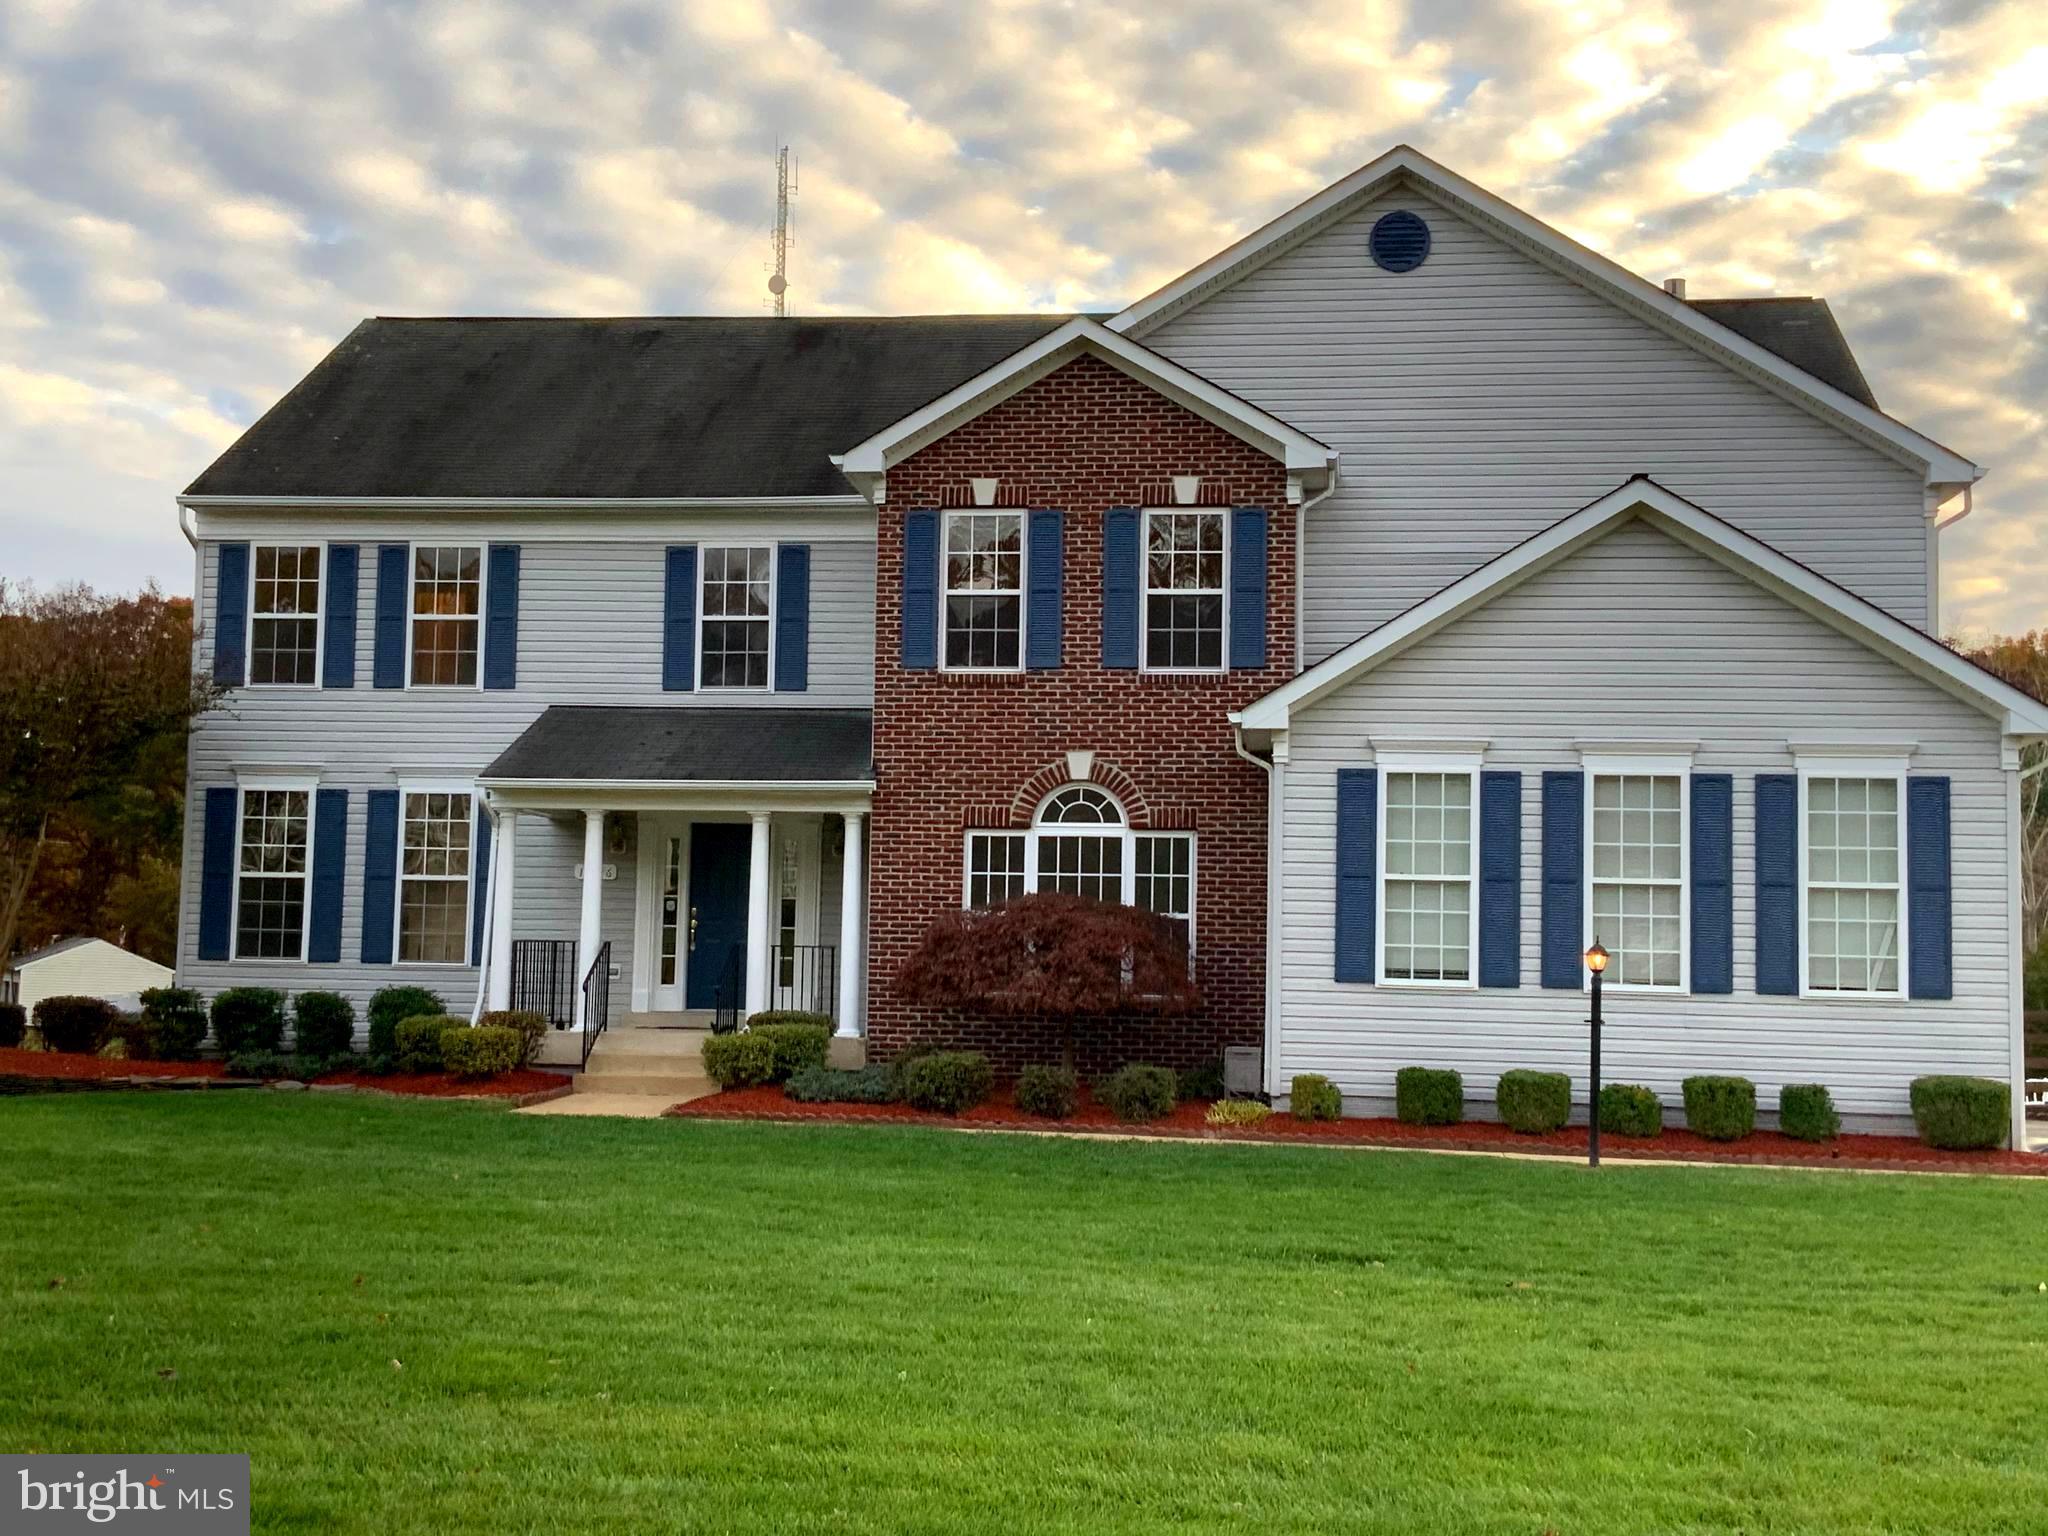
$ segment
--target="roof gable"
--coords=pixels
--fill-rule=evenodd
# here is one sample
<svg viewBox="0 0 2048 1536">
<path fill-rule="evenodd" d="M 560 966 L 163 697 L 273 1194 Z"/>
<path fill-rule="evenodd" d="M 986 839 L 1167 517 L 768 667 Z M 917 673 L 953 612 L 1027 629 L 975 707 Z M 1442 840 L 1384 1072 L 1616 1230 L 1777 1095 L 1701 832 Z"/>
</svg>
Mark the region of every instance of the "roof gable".
<svg viewBox="0 0 2048 1536">
<path fill-rule="evenodd" d="M 2009 736 L 2048 736 L 2048 708 L 1925 634 L 1646 477 L 1638 476 L 1378 627 L 1245 708 L 1237 717 L 1243 729 L 1266 732 L 1287 730 L 1292 715 L 1573 554 L 1625 522 L 1640 518 L 1996 719 Z"/>
<path fill-rule="evenodd" d="M 1961 489 L 1982 475 L 1973 462 L 1876 409 L 1863 382 L 1860 398 L 1841 369 L 1823 378 L 1752 334 L 1770 323 L 1749 312 L 1724 324 L 1707 305 L 1690 304 L 1571 239 L 1403 144 L 1361 168 L 1117 314 L 1106 323 L 1121 334 L 1140 336 L 1221 291 L 1398 184 L 1415 187 L 1492 235 L 1660 330 L 1680 338 L 1719 362 L 1857 438 L 1924 472 L 1928 484 Z"/>
<path fill-rule="evenodd" d="M 1279 460 L 1306 490 L 1326 484 L 1338 457 L 1333 449 L 1253 404 L 1088 316 L 1079 316 L 846 450 L 834 460 L 849 480 L 865 491 L 879 485 L 888 468 L 1082 355 L 1092 355 Z"/>
</svg>

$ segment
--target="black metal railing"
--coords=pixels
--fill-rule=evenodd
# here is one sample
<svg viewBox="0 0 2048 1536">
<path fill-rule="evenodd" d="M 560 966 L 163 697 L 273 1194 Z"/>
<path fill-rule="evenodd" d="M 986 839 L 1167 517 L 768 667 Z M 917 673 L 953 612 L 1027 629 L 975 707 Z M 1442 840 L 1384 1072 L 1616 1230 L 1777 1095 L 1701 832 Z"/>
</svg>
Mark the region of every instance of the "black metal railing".
<svg viewBox="0 0 2048 1536">
<path fill-rule="evenodd" d="M 712 1029 L 714 1033 L 731 1033 L 737 1029 L 743 1012 L 745 949 L 743 945 L 735 945 L 729 950 L 726 963 L 714 989 Z"/>
<path fill-rule="evenodd" d="M 565 1030 L 573 1027 L 577 981 L 576 952 L 578 943 L 573 939 L 516 939 L 512 945 L 511 1008 L 540 1014 L 547 1018 L 554 1029 Z"/>
<path fill-rule="evenodd" d="M 836 1019 L 838 983 L 837 948 L 833 945 L 783 945 L 771 955 L 770 1009 L 819 1013 Z"/>
<path fill-rule="evenodd" d="M 608 1026 L 611 944 L 607 941 L 600 944 L 592 964 L 582 981 L 584 1020 L 582 1047 L 583 1063 L 586 1067 L 594 1041 Z"/>
</svg>

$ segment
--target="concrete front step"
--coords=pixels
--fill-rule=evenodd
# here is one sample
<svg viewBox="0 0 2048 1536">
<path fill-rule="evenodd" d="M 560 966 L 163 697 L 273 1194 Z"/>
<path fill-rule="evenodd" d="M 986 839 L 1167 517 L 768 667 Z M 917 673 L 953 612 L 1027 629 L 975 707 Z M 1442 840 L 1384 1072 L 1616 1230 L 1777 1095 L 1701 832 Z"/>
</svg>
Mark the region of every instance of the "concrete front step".
<svg viewBox="0 0 2048 1536">
<path fill-rule="evenodd" d="M 701 1074 L 647 1073 L 626 1074 L 585 1072 L 576 1078 L 573 1089 L 577 1093 L 589 1093 L 664 1096 L 671 1102 L 680 1102 L 716 1091 L 715 1084 Z"/>
</svg>

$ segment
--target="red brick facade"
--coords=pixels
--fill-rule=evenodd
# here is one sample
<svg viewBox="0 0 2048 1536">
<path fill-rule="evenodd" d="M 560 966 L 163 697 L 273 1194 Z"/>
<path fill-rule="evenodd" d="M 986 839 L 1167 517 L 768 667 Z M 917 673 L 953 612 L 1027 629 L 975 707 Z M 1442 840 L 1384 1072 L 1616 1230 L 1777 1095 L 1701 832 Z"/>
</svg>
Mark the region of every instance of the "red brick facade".
<svg viewBox="0 0 2048 1536">
<path fill-rule="evenodd" d="M 1135 1059 L 1182 1067 L 1216 1058 L 1225 1044 L 1257 1045 L 1263 1037 L 1267 784 L 1264 772 L 1236 756 L 1227 715 L 1293 675 L 1296 509 L 1287 503 L 1285 471 L 1276 460 L 1090 355 L 1068 364 L 890 469 L 879 513 L 868 1025 L 870 1057 L 885 1060 L 915 1040 L 985 1049 L 1003 1072 L 1058 1058 L 1064 1030 L 1053 1022 L 966 1019 L 919 1010 L 897 999 L 893 976 L 935 915 L 962 905 L 965 830 L 1029 823 L 1040 797 L 1067 779 L 1066 752 L 1093 751 L 1092 781 L 1117 794 L 1136 825 L 1196 832 L 1196 972 L 1205 1000 L 1198 1016 L 1158 1021 L 1095 1021 L 1080 1031 L 1082 1069 L 1094 1073 Z M 1269 512 L 1267 667 L 1208 675 L 1153 675 L 1101 666 L 1102 529 L 1106 509 L 1171 505 L 1171 476 L 1200 474 L 1202 504 L 1263 507 Z M 998 506 L 1060 508 L 1065 514 L 1062 660 L 1058 670 L 993 675 L 905 669 L 901 663 L 903 519 L 910 510 L 971 505 L 970 477 L 999 477 Z"/>
</svg>

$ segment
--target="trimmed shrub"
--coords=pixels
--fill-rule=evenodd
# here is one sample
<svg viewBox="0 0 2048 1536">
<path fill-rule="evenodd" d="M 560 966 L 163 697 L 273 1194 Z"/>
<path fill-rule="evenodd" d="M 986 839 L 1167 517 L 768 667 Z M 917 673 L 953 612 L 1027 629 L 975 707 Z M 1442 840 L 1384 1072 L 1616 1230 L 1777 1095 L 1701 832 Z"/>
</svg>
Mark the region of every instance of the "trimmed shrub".
<svg viewBox="0 0 2048 1536">
<path fill-rule="evenodd" d="M 897 1089 L 894 1072 L 886 1065 L 875 1064 L 852 1070 L 837 1070 L 827 1067 L 809 1067 L 792 1074 L 785 1085 L 786 1096 L 800 1102 L 823 1103 L 887 1103 L 896 1101 Z"/>
<path fill-rule="evenodd" d="M 1334 1121 L 1342 1116 L 1342 1096 L 1335 1084 L 1322 1074 L 1299 1074 L 1293 1078 L 1290 1087 L 1290 1111 L 1295 1119 L 1307 1121 Z"/>
<path fill-rule="evenodd" d="M 1024 1068 L 1018 1078 L 1015 1091 L 1016 1104 L 1023 1112 L 1040 1118 L 1065 1119 L 1075 1113 L 1079 1100 L 1078 1078 L 1074 1072 L 1059 1066 L 1033 1065 Z"/>
<path fill-rule="evenodd" d="M 27 1027 L 27 1011 L 18 1003 L 0 1003 L 0 1048 L 14 1048 L 19 1046 Z"/>
<path fill-rule="evenodd" d="M 1932 1147 L 1953 1150 L 1987 1149 L 2004 1145 L 2010 1126 L 2010 1086 L 1992 1079 L 1962 1076 L 1933 1075 L 1916 1078 L 1909 1087 L 1913 1118 L 1922 1140 Z"/>
<path fill-rule="evenodd" d="M 1699 1075 L 1684 1079 L 1682 1088 L 1688 1129 L 1710 1140 L 1734 1140 L 1750 1134 L 1755 1126 L 1756 1096 L 1754 1083 L 1745 1078 L 1733 1076 Z"/>
<path fill-rule="evenodd" d="M 771 1038 L 750 1032 L 738 1032 L 729 1034 L 712 1034 L 703 1041 L 701 1053 L 707 1075 L 722 1089 L 744 1088 L 769 1082 L 773 1077 L 775 1066 L 775 1050 Z"/>
<path fill-rule="evenodd" d="M 126 1060 L 130 1058 L 130 1050 L 126 1040 L 117 1034 L 104 1041 L 96 1054 L 99 1058 L 110 1060 Z"/>
<path fill-rule="evenodd" d="M 512 1029 L 521 1036 L 521 1053 L 518 1065 L 522 1067 L 528 1066 L 536 1059 L 541 1045 L 549 1029 L 549 1022 L 545 1016 L 536 1012 L 517 1010 L 500 1010 L 483 1013 L 478 1021 L 479 1027 Z"/>
<path fill-rule="evenodd" d="M 487 1078 L 519 1068 L 524 1041 L 520 1031 L 506 1026 L 479 1026 L 444 1030 L 440 1042 L 443 1068 L 460 1079 Z"/>
<path fill-rule="evenodd" d="M 153 1054 L 162 1060 L 189 1061 L 198 1059 L 208 1031 L 207 1011 L 201 996 L 196 990 L 177 987 L 147 989 L 140 994 L 143 1021 L 148 1030 Z"/>
<path fill-rule="evenodd" d="M 795 1072 L 807 1068 L 825 1066 L 829 1054 L 830 1024 L 807 1022 L 817 1016 L 786 1013 L 774 1015 L 756 1014 L 744 1032 L 768 1041 L 773 1053 L 772 1081 L 783 1082 Z"/>
<path fill-rule="evenodd" d="M 1247 1099 L 1224 1099 L 1213 1103 L 1204 1117 L 1209 1125 L 1237 1127 L 1256 1126 L 1271 1117 L 1273 1110 L 1263 1102 Z"/>
<path fill-rule="evenodd" d="M 1120 1121 L 1138 1124 L 1153 1121 L 1170 1114 L 1176 1103 L 1177 1084 L 1175 1075 L 1170 1069 L 1141 1063 L 1129 1063 L 1096 1083 L 1095 1097 L 1110 1108 Z"/>
<path fill-rule="evenodd" d="M 294 1043 L 300 1055 L 328 1058 L 350 1055 L 353 1047 L 356 1011 L 347 998 L 335 992 L 313 991 L 298 994 L 293 1000 Z"/>
<path fill-rule="evenodd" d="M 1454 1070 L 1417 1067 L 1401 1068 L 1396 1074 L 1396 1117 L 1403 1123 L 1421 1125 L 1449 1125 L 1461 1123 L 1464 1118 L 1462 1076 Z"/>
<path fill-rule="evenodd" d="M 1828 1089 L 1822 1084 L 1788 1084 L 1781 1089 L 1779 1103 L 1779 1127 L 1784 1134 L 1802 1140 L 1819 1142 L 1833 1139 L 1840 1133 L 1841 1123 Z"/>
<path fill-rule="evenodd" d="M 939 1051 L 914 1059 L 902 1073 L 903 1098 L 915 1108 L 955 1115 L 982 1102 L 988 1096 L 993 1082 L 992 1068 L 983 1053 L 971 1051 Z"/>
<path fill-rule="evenodd" d="M 470 1027 L 466 1020 L 442 1014 L 413 1017 L 400 1023 L 396 1031 L 396 1067 L 400 1073 L 433 1073 L 444 1069 L 443 1036 L 451 1031 L 466 1030 Z"/>
<path fill-rule="evenodd" d="M 746 1021 L 746 1027 L 751 1030 L 767 1026 L 785 1026 L 796 1025 L 824 1029 L 829 1035 L 833 1027 L 832 1016 L 820 1012 L 801 1010 L 785 1009 L 781 1010 L 763 1010 L 749 1016 Z"/>
<path fill-rule="evenodd" d="M 236 987 L 225 990 L 216 996 L 212 1004 L 211 1017 L 217 1044 L 223 1055 L 232 1056 L 254 1051 L 277 1052 L 282 1042 L 285 1020 L 285 994 L 274 989 L 257 987 Z"/>
<path fill-rule="evenodd" d="M 1181 1102 L 1222 1100 L 1226 1093 L 1224 1064 L 1221 1059 L 1215 1059 L 1178 1073 L 1177 1096 Z"/>
<path fill-rule="evenodd" d="M 257 1050 L 239 1053 L 227 1060 L 229 1075 L 270 1081 L 281 1080 L 312 1081 L 332 1068 L 327 1058 L 273 1051 Z"/>
<path fill-rule="evenodd" d="M 1649 1088 L 1638 1085 L 1616 1083 L 1603 1086 L 1599 1098 L 1600 1121 L 1602 1129 L 1619 1135 L 1642 1137 L 1655 1137 L 1661 1135 L 1663 1110 L 1658 1096 Z"/>
<path fill-rule="evenodd" d="M 1502 1121 L 1515 1131 L 1527 1134 L 1543 1134 L 1563 1128 L 1569 1120 L 1571 1093 L 1570 1078 L 1564 1074 L 1518 1069 L 1503 1074 L 1497 1082 L 1497 1107 Z"/>
<path fill-rule="evenodd" d="M 382 988 L 373 994 L 367 1006 L 368 1035 L 368 1053 L 372 1058 L 387 1057 L 395 1059 L 398 1053 L 397 1032 L 399 1025 L 409 1018 L 446 1015 L 446 1005 L 439 995 L 426 988 L 414 985 L 395 985 Z"/>
<path fill-rule="evenodd" d="M 51 1049 L 60 1052 L 92 1054 L 113 1034 L 121 1016 L 113 1005 L 100 998 L 73 996 L 58 996 L 43 999 L 34 1006 L 34 1023 Z"/>
</svg>

